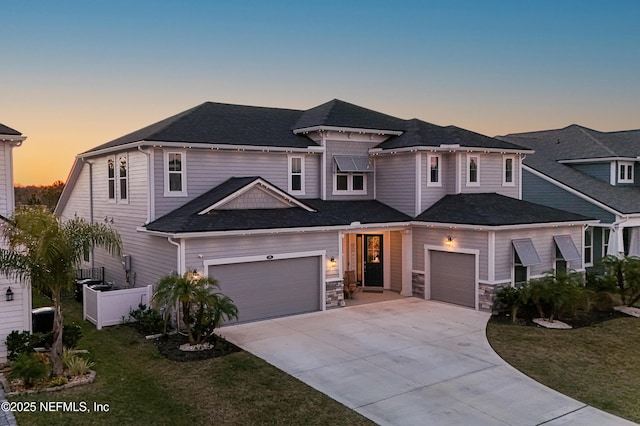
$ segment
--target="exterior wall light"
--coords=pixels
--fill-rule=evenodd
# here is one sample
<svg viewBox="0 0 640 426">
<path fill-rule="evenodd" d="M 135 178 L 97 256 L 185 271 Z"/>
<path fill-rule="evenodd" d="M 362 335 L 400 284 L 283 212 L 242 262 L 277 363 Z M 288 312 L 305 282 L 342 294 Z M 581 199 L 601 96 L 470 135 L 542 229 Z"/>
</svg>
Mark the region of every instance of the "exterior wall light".
<svg viewBox="0 0 640 426">
<path fill-rule="evenodd" d="M 336 267 L 337 262 L 336 261 L 335 257 L 333 255 L 330 259 L 330 262 L 332 267 Z"/>
<path fill-rule="evenodd" d="M 14 299 L 14 294 L 10 287 L 8 287 L 6 293 L 6 301 L 13 301 Z"/>
<path fill-rule="evenodd" d="M 446 246 L 451 247 L 453 244 L 453 237 L 449 235 L 449 236 L 446 237 L 445 244 Z"/>
</svg>

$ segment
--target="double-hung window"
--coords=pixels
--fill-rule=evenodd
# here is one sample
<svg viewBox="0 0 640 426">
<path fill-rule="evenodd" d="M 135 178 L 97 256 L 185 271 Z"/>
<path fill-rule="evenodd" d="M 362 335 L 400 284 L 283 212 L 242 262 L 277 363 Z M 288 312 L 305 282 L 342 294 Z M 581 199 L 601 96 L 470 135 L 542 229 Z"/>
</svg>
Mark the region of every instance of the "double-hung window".
<svg viewBox="0 0 640 426">
<path fill-rule="evenodd" d="M 288 156 L 288 164 L 289 168 L 288 173 L 289 177 L 288 184 L 289 188 L 288 189 L 290 194 L 304 195 L 305 191 L 304 184 L 304 156 Z"/>
<path fill-rule="evenodd" d="M 165 187 L 164 196 L 187 196 L 186 179 L 186 163 L 185 158 L 186 156 L 184 151 L 165 151 L 164 156 Z"/>
<path fill-rule="evenodd" d="M 480 159 L 479 155 L 467 155 L 467 186 L 478 186 L 480 181 L 479 171 L 480 173 L 479 167 Z"/>
<path fill-rule="evenodd" d="M 515 186 L 514 175 L 514 168 L 515 160 L 514 156 L 504 156 L 503 159 L 503 186 Z"/>
<path fill-rule="evenodd" d="M 427 157 L 428 170 L 427 177 L 427 186 L 442 186 L 441 179 L 441 161 L 442 157 L 438 154 L 429 154 Z"/>
<path fill-rule="evenodd" d="M 118 181 L 119 183 L 118 187 L 119 191 L 118 196 L 119 201 L 126 201 L 128 198 L 128 161 L 127 154 L 122 154 L 118 156 Z"/>
<path fill-rule="evenodd" d="M 611 230 L 610 228 L 602 228 L 602 255 L 603 257 L 607 255 L 608 255 L 609 243 L 610 236 Z"/>
<path fill-rule="evenodd" d="M 634 162 L 618 162 L 618 169 L 619 170 L 618 177 L 618 183 L 634 183 Z"/>
<path fill-rule="evenodd" d="M 115 166 L 115 158 L 111 157 L 107 161 L 107 171 L 108 193 L 108 200 L 115 202 L 116 196 L 116 189 Z"/>
</svg>

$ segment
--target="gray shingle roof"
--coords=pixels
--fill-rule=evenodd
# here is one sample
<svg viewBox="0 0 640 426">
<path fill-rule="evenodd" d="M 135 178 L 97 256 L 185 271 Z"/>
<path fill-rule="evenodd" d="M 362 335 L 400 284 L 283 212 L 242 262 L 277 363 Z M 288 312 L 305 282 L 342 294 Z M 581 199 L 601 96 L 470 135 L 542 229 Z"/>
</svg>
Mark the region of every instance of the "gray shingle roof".
<svg viewBox="0 0 640 426">
<path fill-rule="evenodd" d="M 524 161 L 525 165 L 573 189 L 582 193 L 623 214 L 640 213 L 640 187 L 632 186 L 613 186 L 577 170 L 569 165 L 557 162 L 561 160 L 599 158 L 626 157 L 636 158 L 640 153 L 640 130 L 634 130 L 614 132 L 600 132 L 577 125 L 573 125 L 560 129 L 514 134 L 496 137 L 536 150 L 534 155 L 527 155 Z"/>
<path fill-rule="evenodd" d="M 22 133 L 18 131 L 0 123 L 0 134 L 7 135 L 11 135 L 20 136 L 23 134 Z"/>
<path fill-rule="evenodd" d="M 302 112 L 298 110 L 248 106 L 207 102 L 193 108 L 89 150 L 90 152 L 144 140 L 152 141 L 219 144 L 304 148 L 317 144 L 306 137 L 293 134 L 292 129 Z"/>
<path fill-rule="evenodd" d="M 200 216 L 198 213 L 235 192 L 259 178 L 260 177 L 235 177 L 229 179 L 206 193 L 150 223 L 145 228 L 149 230 L 172 233 L 267 229 L 346 225 L 356 221 L 363 223 L 385 223 L 410 221 L 410 217 L 375 200 L 359 201 L 324 201 L 315 199 L 311 200 L 305 199 L 300 202 L 316 210 L 311 212 L 299 207 L 272 209 L 214 210 Z"/>
<path fill-rule="evenodd" d="M 293 128 L 299 129 L 317 126 L 328 126 L 371 129 L 386 130 L 404 130 L 406 126 L 405 120 L 362 107 L 336 99 L 333 100 L 308 110 L 304 111 Z"/>
<path fill-rule="evenodd" d="M 144 141 L 259 146 L 273 146 L 289 148 L 306 148 L 317 144 L 305 136 L 294 134 L 293 130 L 318 126 L 327 126 L 383 130 L 404 131 L 402 135 L 391 138 L 377 147 L 384 149 L 392 149 L 416 146 L 438 146 L 442 144 L 458 144 L 463 147 L 522 149 L 516 145 L 453 126 L 442 127 L 416 119 L 405 120 L 335 99 L 331 101 L 305 111 L 288 109 L 247 106 L 207 102 L 168 118 L 86 151 L 85 154 L 136 142 Z"/>
<path fill-rule="evenodd" d="M 407 120 L 406 131 L 401 135 L 390 139 L 378 145 L 377 148 L 388 149 L 394 149 L 417 146 L 431 146 L 438 147 L 441 145 L 452 145 L 457 144 L 462 147 L 481 148 L 495 148 L 500 149 L 523 150 L 523 148 L 512 143 L 496 139 L 454 126 L 441 126 L 415 119 Z"/>
<path fill-rule="evenodd" d="M 464 194 L 446 195 L 432 206 L 419 215 L 415 220 L 427 222 L 487 226 L 518 225 L 562 222 L 585 221 L 591 219 L 584 216 L 492 193 L 479 193 L 475 194 Z"/>
</svg>

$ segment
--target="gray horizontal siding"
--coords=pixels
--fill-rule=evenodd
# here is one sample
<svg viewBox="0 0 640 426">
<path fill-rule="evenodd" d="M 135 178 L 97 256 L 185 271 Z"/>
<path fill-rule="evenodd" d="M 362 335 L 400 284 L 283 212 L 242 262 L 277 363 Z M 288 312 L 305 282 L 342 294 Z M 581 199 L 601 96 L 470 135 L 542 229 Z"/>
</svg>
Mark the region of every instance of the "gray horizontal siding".
<svg viewBox="0 0 640 426">
<path fill-rule="evenodd" d="M 468 186 L 467 183 L 467 154 L 462 154 L 461 167 L 461 193 L 496 193 L 514 198 L 519 198 L 519 160 L 514 156 L 514 186 L 503 186 L 503 155 L 498 153 L 492 154 L 479 154 L 479 186 Z"/>
<path fill-rule="evenodd" d="M 564 227 L 527 229 L 503 231 L 497 231 L 495 244 L 496 250 L 496 259 L 495 280 L 510 280 L 513 266 L 513 250 L 511 241 L 514 239 L 525 238 L 530 238 L 534 245 L 542 263 L 541 264 L 530 267 L 530 276 L 534 276 L 543 275 L 545 272 L 550 271 L 554 268 L 556 251 L 553 236 L 569 234 L 572 238 L 582 257 L 583 242 L 582 226 L 566 226 Z M 580 269 L 582 264 L 582 259 L 570 262 L 568 266 L 571 269 Z"/>
<path fill-rule="evenodd" d="M 235 258 L 251 256 L 267 256 L 271 254 L 291 253 L 322 250 L 326 250 L 327 258 L 334 256 L 339 259 L 339 240 L 337 232 L 303 232 L 291 234 L 255 235 L 251 236 L 231 236 L 191 239 L 186 241 L 186 253 L 185 262 L 187 267 L 194 267 L 203 272 L 205 260 Z M 338 270 L 327 269 L 326 273 L 327 279 L 338 276 Z M 284 275 L 288 271 L 282 271 Z"/>
<path fill-rule="evenodd" d="M 479 250 L 479 280 L 488 280 L 488 235 L 486 231 L 461 230 L 453 230 L 433 228 L 418 227 L 414 227 L 412 232 L 413 238 L 413 269 L 419 271 L 423 271 L 425 267 L 425 257 L 424 244 L 430 245 L 444 247 L 447 236 L 452 236 L 454 243 L 452 251 L 456 251 L 456 249 L 466 249 Z"/>
<path fill-rule="evenodd" d="M 456 166 L 456 158 L 455 154 L 441 154 L 441 160 L 440 164 L 441 170 L 441 186 L 427 186 L 430 171 L 428 161 L 429 155 L 426 153 L 421 153 L 421 204 L 420 213 L 430 207 L 444 196 L 455 192 Z"/>
<path fill-rule="evenodd" d="M 376 199 L 402 212 L 411 216 L 415 216 L 416 182 L 416 153 L 402 153 L 400 154 L 379 156 L 375 157 Z"/>
<path fill-rule="evenodd" d="M 611 223 L 616 219 L 614 215 L 563 189 L 523 169 L 523 187 L 522 191 L 524 200 L 551 207 L 583 215 L 587 217 L 598 219 L 604 222 Z"/>
<path fill-rule="evenodd" d="M 572 168 L 607 183 L 610 183 L 610 179 L 611 171 L 610 163 L 596 163 L 592 164 L 569 164 Z"/>
<path fill-rule="evenodd" d="M 245 151 L 240 152 L 190 149 L 186 151 L 186 176 L 188 197 L 165 197 L 164 190 L 166 184 L 164 180 L 164 159 L 163 150 L 157 148 L 154 153 L 155 195 L 155 217 L 159 217 L 181 206 L 232 177 L 260 176 L 284 191 L 288 189 L 288 158 L 286 153 L 261 152 Z M 319 198 L 319 155 L 307 154 L 305 158 L 305 188 L 306 194 L 300 198 Z"/>
<path fill-rule="evenodd" d="M 334 155 L 347 155 L 368 156 L 368 150 L 377 144 L 377 142 L 349 141 L 340 141 L 326 140 L 326 199 L 331 200 L 362 200 L 374 198 L 374 189 L 375 181 L 373 173 L 367 173 L 367 195 L 333 195 L 334 181 L 336 170 L 334 159 Z"/>
</svg>

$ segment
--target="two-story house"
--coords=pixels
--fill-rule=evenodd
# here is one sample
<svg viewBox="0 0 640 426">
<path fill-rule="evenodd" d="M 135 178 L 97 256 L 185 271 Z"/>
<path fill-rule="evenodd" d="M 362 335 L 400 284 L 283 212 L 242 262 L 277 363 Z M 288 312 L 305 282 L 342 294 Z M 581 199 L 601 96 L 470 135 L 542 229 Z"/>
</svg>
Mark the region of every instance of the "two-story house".
<svg viewBox="0 0 640 426">
<path fill-rule="evenodd" d="M 399 291 L 403 295 L 443 301 L 487 310 L 497 288 L 526 280 L 558 267 L 584 270 L 581 256 L 583 227 L 592 222 L 585 216 L 521 201 L 522 159 L 533 150 L 452 126 L 443 127 L 416 120 L 404 120 L 335 99 L 309 110 L 299 110 L 205 103 L 78 155 L 55 213 L 63 217 L 79 216 L 112 224 L 121 233 L 126 258 L 122 263 L 96 250 L 89 262 L 106 267 L 106 279 L 128 287 L 155 284 L 161 275 L 194 269 L 215 279 L 238 306 L 241 322 L 342 306 L 344 271 L 353 271 L 361 286 Z"/>
<path fill-rule="evenodd" d="M 572 124 L 566 128 L 506 135 L 498 138 L 536 150 L 534 155 L 527 155 L 523 165 L 523 199 L 599 219 L 599 224 L 585 228 L 583 254 L 585 266 L 591 267 L 607 254 L 617 255 L 621 253 L 640 256 L 640 171 L 638 165 L 640 154 L 640 130 L 601 132 Z"/>
<path fill-rule="evenodd" d="M 13 279 L 8 278 L 0 274 L 0 362 L 6 361 L 7 352 L 5 343 L 7 335 L 14 330 L 31 330 L 31 292 L 29 286 L 25 286 Z M 15 207 L 14 195 L 13 164 L 12 149 L 20 146 L 26 138 L 19 132 L 0 123 L 0 214 L 5 217 L 12 215 Z"/>
</svg>

